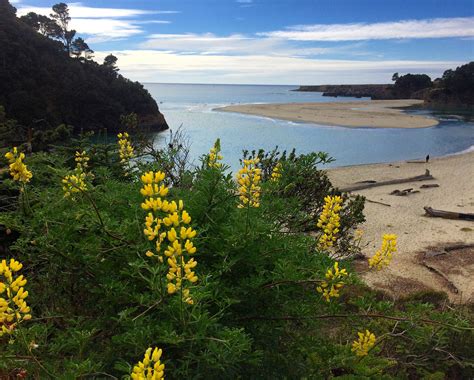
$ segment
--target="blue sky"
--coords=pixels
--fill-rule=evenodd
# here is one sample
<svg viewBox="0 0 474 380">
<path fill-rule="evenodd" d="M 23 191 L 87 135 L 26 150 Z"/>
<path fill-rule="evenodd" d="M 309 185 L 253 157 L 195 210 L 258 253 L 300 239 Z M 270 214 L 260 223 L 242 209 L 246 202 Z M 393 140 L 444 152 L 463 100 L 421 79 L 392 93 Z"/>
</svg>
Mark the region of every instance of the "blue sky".
<svg viewBox="0 0 474 380">
<path fill-rule="evenodd" d="M 427 73 L 434 77 L 441 75 L 444 70 L 474 60 L 474 0 L 191 0 L 151 0 L 147 1 L 127 0 L 85 0 L 69 3 L 72 19 L 71 26 L 83 36 L 95 52 L 95 57 L 99 62 L 108 53 L 116 54 L 122 73 L 132 79 L 144 82 L 197 83 L 312 84 L 363 83 L 388 83 L 393 72 Z M 55 1 L 35 0 L 14 0 L 19 15 L 31 11 L 47 14 Z"/>
</svg>

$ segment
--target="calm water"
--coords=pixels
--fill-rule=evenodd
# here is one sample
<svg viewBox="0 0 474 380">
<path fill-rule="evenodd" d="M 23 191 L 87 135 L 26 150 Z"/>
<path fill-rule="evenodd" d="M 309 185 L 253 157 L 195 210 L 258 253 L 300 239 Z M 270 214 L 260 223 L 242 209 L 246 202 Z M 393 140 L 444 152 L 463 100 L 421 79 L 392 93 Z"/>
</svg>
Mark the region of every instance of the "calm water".
<svg viewBox="0 0 474 380">
<path fill-rule="evenodd" d="M 330 102 L 368 100 L 366 99 L 321 97 L 322 93 L 297 92 L 291 91 L 295 86 L 216 85 L 158 84 L 144 84 L 159 105 L 172 131 L 182 127 L 191 142 L 191 154 L 197 164 L 200 155 L 207 153 L 217 138 L 221 138 L 224 161 L 236 169 L 243 149 L 272 149 L 277 145 L 282 149 L 290 150 L 295 147 L 298 153 L 307 153 L 313 151 L 326 151 L 337 160 L 331 166 L 384 162 L 420 158 L 424 158 L 428 153 L 433 157 L 459 152 L 474 146 L 474 123 L 462 121 L 452 116 L 438 116 L 427 111 L 409 111 L 416 113 L 425 113 L 440 120 L 440 124 L 432 128 L 414 129 L 389 129 L 349 128 L 297 123 L 266 118 L 213 111 L 214 108 L 231 104 L 246 103 Z M 164 132 L 156 135 L 155 145 L 160 146 L 166 142 L 170 132 Z"/>
</svg>

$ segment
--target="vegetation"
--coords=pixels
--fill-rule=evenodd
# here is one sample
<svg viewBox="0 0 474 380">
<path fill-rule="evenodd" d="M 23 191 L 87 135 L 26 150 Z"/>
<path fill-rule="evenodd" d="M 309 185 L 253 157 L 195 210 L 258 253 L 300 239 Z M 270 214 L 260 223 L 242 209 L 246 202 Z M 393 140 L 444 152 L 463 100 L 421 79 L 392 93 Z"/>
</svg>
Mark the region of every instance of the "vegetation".
<svg viewBox="0 0 474 380">
<path fill-rule="evenodd" d="M 436 82 L 435 88 L 431 91 L 427 100 L 434 103 L 449 104 L 470 105 L 474 104 L 474 62 L 470 62 L 457 68 L 454 70 L 446 70 L 441 78 L 434 82 Z"/>
<path fill-rule="evenodd" d="M 396 72 L 391 79 L 395 81 L 395 83 L 392 89 L 393 94 L 398 98 L 404 99 L 408 99 L 414 96 L 418 91 L 432 87 L 432 83 L 431 79 L 428 75 L 424 74 L 408 74 L 400 76 Z"/>
<path fill-rule="evenodd" d="M 397 73 L 393 74 L 392 79 L 395 83 L 392 89 L 393 94 L 398 98 L 419 98 L 423 99 L 429 103 L 434 103 L 440 105 L 448 104 L 459 105 L 472 105 L 474 101 L 474 61 L 458 67 L 454 70 L 450 69 L 445 71 L 442 77 L 436 79 L 432 82 L 430 77 L 425 74 L 408 74 L 401 76 Z"/>
<path fill-rule="evenodd" d="M 74 133 L 88 130 L 99 131 L 105 128 L 115 132 L 121 116 L 136 112 L 140 126 L 156 131 L 167 129 L 166 121 L 159 112 L 157 104 L 140 83 L 130 81 L 118 73 L 116 57 L 108 56 L 102 65 L 90 59 L 92 52 L 83 39 L 75 36 L 75 31 L 69 29 L 69 15 L 67 5 L 63 3 L 53 6 L 51 18 L 31 13 L 18 19 L 15 15 L 15 9 L 5 0 L 0 0 L 0 92 L 0 104 L 9 118 L 17 121 L 14 134 L 18 141 L 31 141 L 38 132 L 48 143 L 53 143 L 57 134 L 63 137 L 70 128 Z M 31 144 L 34 150 L 43 149 L 42 143 L 38 146 Z M 60 131 L 54 131 L 60 126 Z"/>
<path fill-rule="evenodd" d="M 320 166 L 332 159 L 323 153 L 303 155 L 258 151 L 245 154 L 236 182 L 222 158 L 219 140 L 195 169 L 186 162 L 186 143 L 175 137 L 162 151 L 143 149 L 122 132 L 120 145 L 96 145 L 83 138 L 49 153 L 37 153 L 26 157 L 17 151 L 9 153 L 3 163 L 11 165 L 4 171 L 0 194 L 10 196 L 8 205 L 0 214 L 0 243 L 5 261 L 0 268 L 0 322 L 2 326 L 0 368 L 1 378 L 133 378 L 211 378 L 414 379 L 469 378 L 474 375 L 472 312 L 448 304 L 443 294 L 421 294 L 396 302 L 364 286 L 353 269 L 351 258 L 357 250 L 357 226 L 363 219 L 363 198 L 353 202 L 332 186 Z M 396 236 L 387 235 L 379 252 L 375 253 L 370 264 L 380 270 L 396 257 Z M 7 267 L 23 278 L 18 283 L 2 278 Z M 81 181 L 70 181 L 71 175 L 80 176 Z"/>
</svg>

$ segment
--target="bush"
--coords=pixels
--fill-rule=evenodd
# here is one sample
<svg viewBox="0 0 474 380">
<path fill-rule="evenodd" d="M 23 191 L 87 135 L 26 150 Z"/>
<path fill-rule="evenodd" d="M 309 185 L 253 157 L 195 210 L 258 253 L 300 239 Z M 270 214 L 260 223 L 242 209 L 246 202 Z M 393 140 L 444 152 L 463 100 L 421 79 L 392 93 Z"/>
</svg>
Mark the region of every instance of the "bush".
<svg viewBox="0 0 474 380">
<path fill-rule="evenodd" d="M 247 170 L 263 178 L 243 197 L 241 188 L 249 185 L 244 181 L 235 182 L 226 164 L 209 165 L 209 158 L 204 156 L 201 167 L 177 172 L 168 161 L 137 162 L 131 175 L 126 176 L 113 148 L 86 146 L 91 158 L 88 169 L 95 177 L 87 183 L 87 191 L 79 192 L 74 200 L 63 196 L 61 180 L 74 165 L 69 151 L 35 155 L 26 159 L 34 178 L 26 186 L 30 207 L 0 213 L 0 223 L 17 234 L 17 241 L 9 242 L 6 255 L 23 263 L 33 318 L 18 325 L 13 334 L 0 337 L 4 354 L 0 359 L 0 376 L 15 376 L 20 370 L 36 378 L 91 378 L 126 377 L 149 346 L 163 349 L 162 360 L 167 378 L 355 378 L 394 379 L 455 374 L 466 377 L 472 376 L 470 347 L 474 344 L 468 317 L 462 310 L 415 300 L 396 305 L 383 296 L 363 286 L 351 269 L 350 259 L 336 265 L 326 250 L 316 248 L 319 232 L 307 233 L 316 224 L 326 195 L 337 194 L 324 173 L 315 167 L 329 160 L 324 154 L 278 156 L 282 176 L 273 176 L 276 160 L 248 161 Z M 144 199 L 140 192 L 139 172 L 166 168 L 177 175 L 168 185 L 167 200 L 183 201 L 185 210 L 193 217 L 190 226 L 199 233 L 194 237 L 197 283 L 183 282 L 193 302 L 184 302 L 183 293 L 167 294 L 168 260 L 159 261 L 154 240 L 150 242 L 143 233 L 146 212 L 140 206 Z M 353 230 L 362 219 L 363 200 L 350 201 L 345 197 L 341 213 L 339 239 L 349 241 Z M 356 356 L 350 345 L 366 328 L 376 335 L 376 343 L 365 356 Z M 236 207 L 252 196 L 259 198 L 260 207 Z M 328 286 L 340 284 L 328 300 L 320 294 Z M 98 152 L 108 151 L 114 158 L 107 161 Z M 16 187 L 10 180 L 3 186 Z M 342 248 L 337 245 L 330 252 L 336 252 Z M 151 249 L 153 257 L 144 254 Z"/>
</svg>

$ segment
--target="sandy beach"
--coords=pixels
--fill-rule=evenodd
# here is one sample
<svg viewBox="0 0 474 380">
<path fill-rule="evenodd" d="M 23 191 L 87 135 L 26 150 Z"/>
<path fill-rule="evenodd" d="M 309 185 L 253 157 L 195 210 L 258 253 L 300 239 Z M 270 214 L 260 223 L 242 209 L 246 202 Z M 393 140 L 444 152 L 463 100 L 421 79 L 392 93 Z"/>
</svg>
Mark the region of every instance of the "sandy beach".
<svg viewBox="0 0 474 380">
<path fill-rule="evenodd" d="M 334 184 L 340 187 L 344 187 L 360 181 L 379 181 L 406 178 L 424 174 L 427 168 L 433 176 L 434 180 L 376 187 L 355 192 L 365 196 L 368 200 L 383 203 L 391 206 L 368 202 L 365 209 L 366 221 L 362 228 L 364 232 L 362 243 L 364 256 L 372 256 L 379 247 L 384 233 L 394 233 L 398 235 L 398 251 L 389 267 L 381 271 L 369 271 L 365 260 L 361 260 L 357 266 L 361 272 L 366 272 L 363 276 L 369 285 L 386 291 L 396 298 L 421 290 L 440 290 L 446 292 L 451 300 L 455 302 L 474 301 L 474 247 L 465 247 L 461 249 L 452 249 L 457 244 L 474 244 L 474 221 L 452 220 L 425 216 L 423 206 L 430 206 L 435 209 L 464 213 L 474 213 L 474 152 L 429 160 L 429 164 L 423 162 L 415 163 L 403 162 L 345 167 L 328 170 L 329 175 Z M 389 195 L 393 190 L 403 190 L 409 188 L 419 192 L 403 196 Z M 419 188 L 427 184 L 438 184 L 440 187 L 426 188 Z"/>
<path fill-rule="evenodd" d="M 232 112 L 300 122 L 348 127 L 396 128 L 422 128 L 431 127 L 438 124 L 438 120 L 420 115 L 410 115 L 399 109 L 423 103 L 422 100 L 406 99 L 408 100 L 382 100 L 353 102 L 309 103 L 263 104 L 233 105 L 215 109 L 216 111 Z"/>
</svg>

